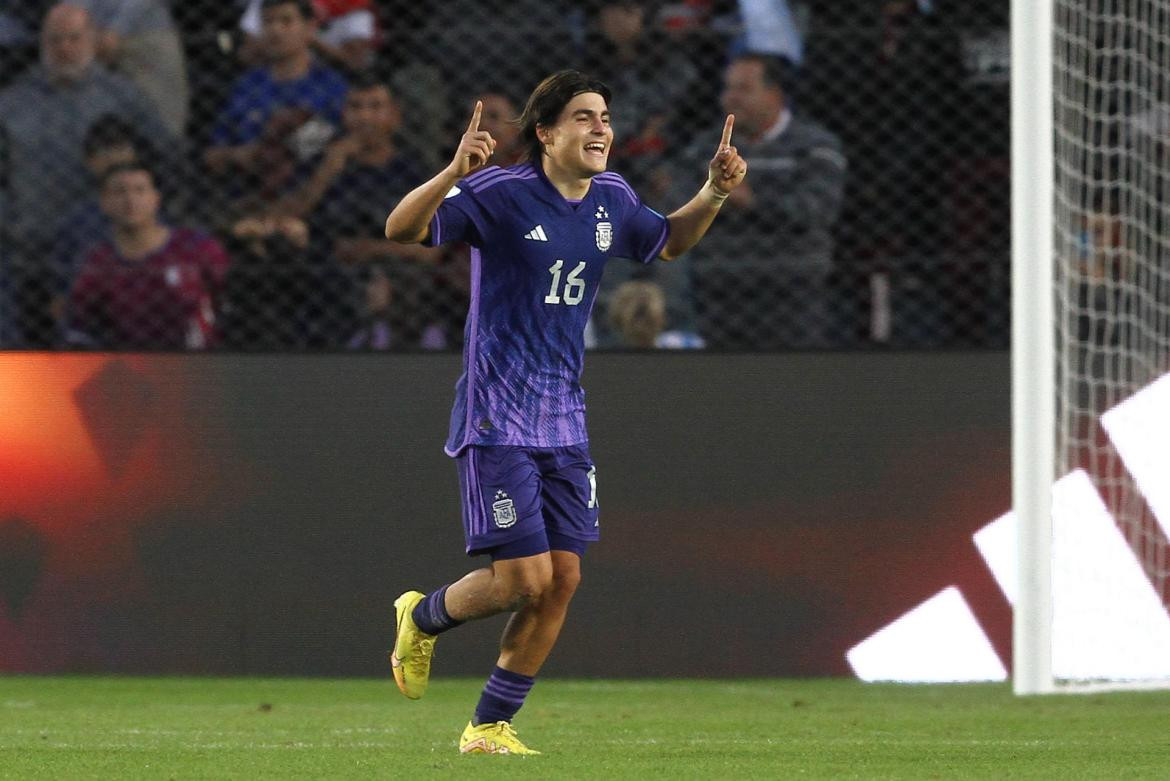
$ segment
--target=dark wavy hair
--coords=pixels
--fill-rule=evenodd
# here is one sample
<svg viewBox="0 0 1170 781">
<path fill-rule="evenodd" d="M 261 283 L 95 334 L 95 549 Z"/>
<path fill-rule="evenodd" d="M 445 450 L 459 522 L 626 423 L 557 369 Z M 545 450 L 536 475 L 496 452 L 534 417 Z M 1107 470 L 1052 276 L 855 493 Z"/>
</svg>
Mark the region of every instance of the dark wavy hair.
<svg viewBox="0 0 1170 781">
<path fill-rule="evenodd" d="M 554 124 L 567 104 L 578 95 L 586 93 L 599 93 L 608 105 L 611 99 L 611 91 L 608 86 L 598 79 L 576 70 L 563 70 L 552 74 L 540 82 L 529 97 L 519 120 L 521 138 L 525 145 L 524 159 L 533 162 L 541 161 L 544 146 L 537 136 L 536 130 L 538 126 L 546 126 Z"/>
</svg>

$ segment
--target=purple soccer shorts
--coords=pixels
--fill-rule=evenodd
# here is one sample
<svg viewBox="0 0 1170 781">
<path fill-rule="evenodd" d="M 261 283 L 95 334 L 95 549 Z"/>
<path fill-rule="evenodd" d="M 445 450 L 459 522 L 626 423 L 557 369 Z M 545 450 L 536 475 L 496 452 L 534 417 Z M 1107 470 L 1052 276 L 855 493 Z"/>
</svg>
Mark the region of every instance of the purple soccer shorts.
<svg viewBox="0 0 1170 781">
<path fill-rule="evenodd" d="M 599 540 L 599 514 L 596 483 L 596 470 L 586 443 L 562 447 L 540 448 L 517 446 L 469 446 L 456 459 L 460 482 L 463 524 L 468 555 L 489 553 L 496 559 L 533 555 L 549 550 L 567 550 L 581 555 L 588 543 Z"/>
</svg>

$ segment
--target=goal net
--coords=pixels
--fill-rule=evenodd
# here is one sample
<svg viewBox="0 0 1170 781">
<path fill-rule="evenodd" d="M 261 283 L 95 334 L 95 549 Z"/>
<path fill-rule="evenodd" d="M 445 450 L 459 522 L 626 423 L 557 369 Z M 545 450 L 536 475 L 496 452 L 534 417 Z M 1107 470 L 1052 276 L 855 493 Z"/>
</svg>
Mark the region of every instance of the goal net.
<svg viewBox="0 0 1170 781">
<path fill-rule="evenodd" d="M 1017 14 L 1016 46 L 1045 35 L 1051 47 L 1048 77 L 1032 87 L 1035 103 L 1016 102 L 1016 153 L 1047 169 L 1051 188 L 1034 187 L 1030 197 L 1052 199 L 1039 213 L 1051 252 L 1032 273 L 1048 275 L 1046 323 L 1017 323 L 1014 366 L 1018 417 L 1026 410 L 1021 394 L 1052 394 L 1051 425 L 1033 425 L 1028 443 L 1016 432 L 1014 450 L 1017 511 L 1020 522 L 1020 587 L 1016 618 L 1016 688 L 1019 693 L 1170 685 L 1170 299 L 1170 0 L 1051 0 L 1051 8 Z M 1023 462 L 1035 458 L 1052 476 L 1048 516 L 1037 518 L 1038 501 L 1028 505 L 1021 495 L 1037 496 L 1039 473 L 1030 474 L 1031 486 L 1021 488 Z M 1021 225 L 1030 210 L 1026 201 L 1016 205 L 1016 238 L 1027 240 Z M 1021 244 L 1013 259 L 1018 266 L 1033 263 L 1038 256 Z M 1023 125 L 1036 110 L 1049 112 L 1052 124 Z M 1020 305 L 1031 293 L 1017 290 L 1015 318 L 1030 317 Z M 1017 159 L 1016 177 L 1026 176 L 1029 162 Z M 1022 144 L 1026 135 L 1040 132 L 1050 136 Z M 1016 285 L 1029 280 L 1018 267 Z M 1020 352 L 1037 362 L 1029 367 Z M 1028 186 L 1015 191 L 1026 199 Z"/>
</svg>

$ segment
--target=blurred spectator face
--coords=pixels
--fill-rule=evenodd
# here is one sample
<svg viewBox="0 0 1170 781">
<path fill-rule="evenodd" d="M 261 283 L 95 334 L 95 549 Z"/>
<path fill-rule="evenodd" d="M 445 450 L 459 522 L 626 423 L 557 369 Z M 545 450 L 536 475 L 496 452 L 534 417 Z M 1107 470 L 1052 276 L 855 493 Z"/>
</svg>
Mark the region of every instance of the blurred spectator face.
<svg viewBox="0 0 1170 781">
<path fill-rule="evenodd" d="M 101 194 L 101 206 L 103 211 L 116 227 L 124 230 L 147 227 L 156 223 L 161 201 L 161 196 L 155 185 L 151 174 L 144 170 L 127 170 L 112 174 L 104 183 Z"/>
<path fill-rule="evenodd" d="M 82 77 L 95 58 L 97 41 L 96 31 L 87 11 L 79 7 L 61 4 L 52 8 L 46 16 L 42 30 L 41 41 L 42 62 L 52 80 L 74 82 Z"/>
<path fill-rule="evenodd" d="M 262 32 L 261 36 L 265 52 L 270 59 L 278 61 L 298 56 L 308 51 L 317 31 L 316 19 L 304 17 L 296 3 L 291 2 L 264 8 L 261 13 Z"/>
<path fill-rule="evenodd" d="M 642 33 L 644 21 L 644 9 L 636 3 L 624 2 L 606 4 L 600 9 L 599 22 L 602 34 L 613 43 L 620 46 L 637 40 Z"/>
<path fill-rule="evenodd" d="M 623 346 L 641 348 L 654 348 L 658 336 L 664 329 L 666 321 L 665 297 L 661 289 L 654 283 L 634 280 L 624 283 L 615 291 L 610 304 L 610 322 L 619 335 Z"/>
<path fill-rule="evenodd" d="M 776 123 L 784 106 L 784 97 L 781 89 L 766 82 L 763 62 L 750 60 L 741 60 L 731 63 L 725 72 L 725 81 L 720 101 L 725 112 L 735 114 L 735 125 L 737 130 L 742 129 L 748 137 L 757 137 Z"/>
<path fill-rule="evenodd" d="M 488 132 L 497 143 L 497 147 L 501 149 L 511 149 L 516 144 L 520 131 L 519 125 L 512 121 L 516 117 L 518 112 L 510 100 L 504 95 L 497 93 L 484 93 L 478 97 L 483 103 L 480 125 L 480 129 Z"/>
<path fill-rule="evenodd" d="M 352 89 L 347 93 L 343 114 L 343 123 L 347 132 L 363 139 L 378 140 L 391 136 L 399 129 L 401 122 L 401 113 L 396 100 L 385 86 L 377 85 L 364 89 Z"/>
</svg>

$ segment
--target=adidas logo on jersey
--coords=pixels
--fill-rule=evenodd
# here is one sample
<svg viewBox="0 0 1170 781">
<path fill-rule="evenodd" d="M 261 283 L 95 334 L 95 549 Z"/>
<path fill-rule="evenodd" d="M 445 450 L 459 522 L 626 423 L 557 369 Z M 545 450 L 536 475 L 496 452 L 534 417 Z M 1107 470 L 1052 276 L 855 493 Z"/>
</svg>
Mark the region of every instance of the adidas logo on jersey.
<svg viewBox="0 0 1170 781">
<path fill-rule="evenodd" d="M 528 233 L 524 235 L 524 239 L 547 242 L 549 240 L 542 226 L 538 224 Z"/>
</svg>

